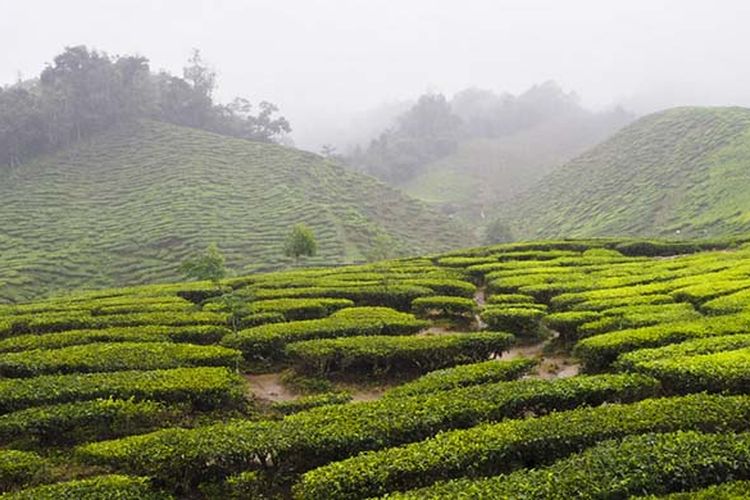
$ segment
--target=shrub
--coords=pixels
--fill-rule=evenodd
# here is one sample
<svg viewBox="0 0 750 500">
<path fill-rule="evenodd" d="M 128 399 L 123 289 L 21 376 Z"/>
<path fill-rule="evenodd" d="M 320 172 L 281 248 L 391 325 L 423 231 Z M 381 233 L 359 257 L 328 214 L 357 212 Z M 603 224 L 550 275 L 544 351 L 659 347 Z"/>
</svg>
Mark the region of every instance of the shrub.
<svg viewBox="0 0 750 500">
<path fill-rule="evenodd" d="M 295 488 L 296 498 L 311 499 L 366 498 L 379 496 L 389 491 L 411 489 L 455 477 L 496 475 L 522 466 L 531 467 L 547 463 L 605 440 L 650 432 L 668 432 L 697 429 L 713 432 L 743 431 L 750 428 L 750 396 L 730 397 L 701 395 L 647 400 L 627 405 L 611 405 L 560 412 L 532 419 L 512 420 L 442 433 L 431 439 L 399 447 L 364 453 L 340 462 L 335 462 L 306 473 Z"/>
<path fill-rule="evenodd" d="M 252 314 L 259 314 L 278 313 L 284 316 L 288 321 L 321 318 L 327 316 L 340 309 L 353 306 L 354 302 L 348 299 L 334 298 L 316 298 L 312 299 L 304 298 L 284 298 L 282 299 L 271 299 L 258 301 L 250 304 L 249 309 Z"/>
<path fill-rule="evenodd" d="M 245 330 L 226 336 L 222 341 L 222 345 L 241 350 L 246 358 L 281 358 L 284 354 L 284 347 L 287 343 L 312 339 L 367 335 L 405 335 L 415 333 L 424 327 L 428 323 L 416 319 L 413 315 L 380 307 L 345 308 L 323 319 L 264 325 Z"/>
<path fill-rule="evenodd" d="M 288 415 L 313 408 L 327 405 L 349 403 L 352 399 L 351 394 L 345 391 L 340 392 L 329 392 L 302 397 L 295 400 L 278 402 L 272 404 L 273 409 L 285 415 Z"/>
<path fill-rule="evenodd" d="M 651 304 L 649 305 L 668 304 L 673 303 L 672 299 L 669 295 L 659 294 L 652 294 L 648 295 L 636 295 L 627 297 L 606 299 L 594 299 L 581 301 L 570 305 L 570 309 L 576 311 L 601 311 L 618 308 L 623 306 L 642 305 Z"/>
<path fill-rule="evenodd" d="M 35 453 L 15 450 L 0 450 L 0 491 L 6 491 L 13 488 L 39 481 L 43 476 L 48 466 L 47 461 Z"/>
<path fill-rule="evenodd" d="M 476 308 L 476 304 L 473 299 L 461 297 L 446 296 L 417 297 L 412 303 L 412 308 L 415 314 L 422 317 L 435 316 L 441 316 L 449 318 L 461 318 L 472 317 Z"/>
<path fill-rule="evenodd" d="M 715 315 L 736 313 L 750 308 L 750 290 L 742 290 L 742 291 L 716 298 L 704 303 L 701 308 L 706 313 Z"/>
<path fill-rule="evenodd" d="M 0 340 L 0 352 L 16 352 L 37 349 L 55 349 L 77 345 L 104 342 L 187 342 L 199 344 L 209 344 L 217 342 L 231 331 L 227 328 L 219 326 L 207 325 L 203 326 L 184 326 L 180 327 L 158 326 L 127 327 L 109 328 L 98 330 L 73 330 L 64 332 L 41 335 L 35 334 L 27 334 Z"/>
<path fill-rule="evenodd" d="M 356 306 L 380 306 L 389 307 L 403 311 L 408 311 L 413 300 L 418 297 L 434 295 L 433 289 L 422 286 L 395 284 L 391 285 L 372 284 L 363 286 L 310 287 L 270 289 L 257 289 L 252 291 L 257 299 L 265 299 L 289 297 L 318 297 L 346 298 L 355 302 Z"/>
<path fill-rule="evenodd" d="M 490 329 L 503 331 L 507 331 L 520 336 L 532 337 L 539 334 L 541 325 L 541 321 L 545 314 L 544 312 L 537 309 L 525 307 L 493 307 L 491 306 L 482 311 L 481 316 L 482 320 L 487 324 Z"/>
<path fill-rule="evenodd" d="M 456 296 L 468 298 L 472 298 L 476 292 L 476 286 L 469 282 L 453 279 L 419 278 L 411 278 L 403 281 L 399 284 L 416 286 L 429 288 L 438 294 L 443 295 Z"/>
<path fill-rule="evenodd" d="M 121 343 L 98 343 L 47 350 L 38 350 L 0 354 L 0 374 L 11 377 L 20 377 L 56 373 L 97 372 L 117 371 L 133 369 L 151 370 L 192 366 L 220 366 L 235 367 L 242 357 L 239 351 L 218 346 L 200 346 L 188 344 L 162 343 L 143 343 L 123 342 Z"/>
<path fill-rule="evenodd" d="M 578 329 L 580 336 L 590 336 L 615 330 L 640 327 L 671 322 L 685 321 L 703 318 L 690 304 L 679 304 L 649 305 L 628 306 L 602 311 L 603 318 L 583 324 Z"/>
<path fill-rule="evenodd" d="M 34 406 L 111 397 L 121 399 L 143 400 L 148 399 L 169 402 L 189 402 L 199 408 L 210 408 L 235 405 L 244 400 L 241 378 L 224 367 L 201 367 L 163 370 L 43 376 L 25 379 L 10 379 L 0 380 L 0 414 Z"/>
<path fill-rule="evenodd" d="M 504 305 L 513 304 L 527 304 L 535 302 L 532 296 L 521 294 L 496 294 L 492 295 L 485 300 L 487 304 L 495 305 L 500 304 Z"/>
<path fill-rule="evenodd" d="M 578 336 L 578 328 L 582 325 L 596 320 L 600 318 L 600 314 L 590 311 L 568 311 L 566 312 L 553 313 L 544 317 L 543 321 L 544 325 L 553 330 L 559 332 L 561 338 L 567 341 L 577 340 Z"/>
<path fill-rule="evenodd" d="M 26 437 L 34 437 L 43 442 L 102 439 L 148 431 L 172 422 L 177 413 L 159 402 L 109 399 L 97 400 L 36 407 L 7 414 L 0 416 L 0 438 L 4 440 Z"/>
<path fill-rule="evenodd" d="M 688 492 L 673 493 L 668 495 L 663 496 L 633 497 L 633 500 L 741 500 L 747 498 L 748 491 L 750 491 L 750 481 L 733 481 L 722 484 L 714 485 L 701 489 Z"/>
<path fill-rule="evenodd" d="M 294 343 L 287 346 L 287 353 L 292 362 L 304 372 L 323 374 L 333 371 L 346 371 L 384 373 L 393 369 L 423 372 L 458 364 L 474 362 L 487 359 L 493 355 L 498 355 L 512 344 L 514 339 L 511 334 L 494 333 L 461 333 L 444 335 L 395 337 L 383 336 L 369 336 L 312 340 Z"/>
<path fill-rule="evenodd" d="M 586 369 L 591 371 L 600 370 L 610 365 L 621 354 L 638 349 L 662 346 L 695 338 L 725 335 L 747 332 L 750 328 L 750 316 L 737 315 L 718 318 L 706 318 L 699 320 L 683 322 L 678 322 L 613 332 L 584 339 L 578 342 L 574 349 L 574 354 L 585 363 Z"/>
<path fill-rule="evenodd" d="M 627 498 L 632 495 L 647 493 L 662 494 L 694 488 L 734 479 L 750 477 L 750 434 L 703 434 L 695 432 L 678 432 L 667 434 L 649 434 L 625 437 L 622 441 L 606 441 L 577 455 L 573 455 L 544 468 L 517 471 L 507 475 L 475 480 L 456 480 L 436 484 L 430 487 L 387 497 L 400 499 L 463 498 L 468 494 L 476 498 L 513 498 L 536 499 L 559 498 Z"/>
<path fill-rule="evenodd" d="M 145 477 L 131 477 L 113 474 L 84 479 L 64 482 L 48 485 L 40 486 L 2 495 L 2 500 L 58 500 L 62 499 L 93 500 L 111 499 L 124 500 L 167 500 L 173 498 L 171 495 L 152 489 L 149 479 Z"/>
<path fill-rule="evenodd" d="M 523 358 L 507 361 L 500 361 L 494 360 L 457 366 L 428 373 L 411 382 L 398 386 L 385 393 L 383 397 L 402 397 L 411 396 L 455 389 L 457 388 L 494 382 L 515 380 L 525 374 L 536 364 L 535 360 Z"/>
<path fill-rule="evenodd" d="M 413 397 L 389 398 L 373 402 L 326 406 L 292 415 L 280 421 L 238 421 L 193 429 L 167 429 L 148 434 L 80 446 L 77 450 L 79 456 L 87 462 L 150 474 L 171 485 L 186 487 L 199 478 L 207 480 L 271 463 L 288 471 L 302 472 L 330 461 L 344 458 L 360 452 L 424 439 L 444 430 L 469 427 L 478 423 L 525 415 L 531 412 L 536 414 L 611 401 L 632 401 L 651 396 L 658 390 L 658 383 L 653 379 L 639 375 L 607 375 L 591 377 L 582 376 L 552 381 L 524 380 L 480 385 Z"/>
</svg>

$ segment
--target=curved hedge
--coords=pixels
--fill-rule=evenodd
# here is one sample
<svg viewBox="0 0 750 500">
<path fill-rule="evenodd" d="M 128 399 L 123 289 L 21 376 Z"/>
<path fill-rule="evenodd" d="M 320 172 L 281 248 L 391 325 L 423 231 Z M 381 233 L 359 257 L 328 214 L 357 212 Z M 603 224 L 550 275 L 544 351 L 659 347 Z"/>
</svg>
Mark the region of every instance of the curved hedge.
<svg viewBox="0 0 750 500">
<path fill-rule="evenodd" d="M 268 324 L 244 330 L 234 334 L 227 335 L 221 342 L 224 346 L 241 350 L 246 358 L 283 357 L 286 343 L 314 339 L 369 335 L 405 335 L 415 333 L 426 326 L 427 322 L 416 319 L 413 315 L 382 307 L 357 307 L 343 309 L 326 318 L 285 323 Z"/>
<path fill-rule="evenodd" d="M 98 400 L 35 407 L 7 414 L 0 415 L 0 438 L 4 441 L 15 438 L 34 437 L 44 442 L 110 438 L 147 431 L 167 425 L 175 420 L 177 412 L 160 403 L 149 401 L 119 400 L 114 399 L 102 399 Z"/>
<path fill-rule="evenodd" d="M 433 289 L 423 286 L 397 284 L 388 285 L 380 285 L 321 287 L 300 287 L 260 289 L 254 289 L 253 293 L 258 300 L 262 299 L 304 297 L 318 298 L 322 297 L 343 298 L 353 300 L 357 306 L 376 306 L 389 307 L 399 310 L 408 311 L 413 300 L 418 297 L 434 295 Z"/>
<path fill-rule="evenodd" d="M 653 496 L 632 498 L 632 500 L 742 500 L 747 499 L 750 488 L 750 481 L 732 481 L 725 483 L 711 486 L 697 490 L 685 492 L 674 493 L 662 496 Z"/>
<path fill-rule="evenodd" d="M 404 397 L 450 390 L 458 388 L 495 382 L 514 380 L 524 375 L 536 364 L 536 360 L 524 358 L 520 358 L 508 361 L 502 361 L 494 360 L 457 366 L 450 368 L 433 371 L 422 376 L 413 381 L 400 385 L 386 392 L 382 397 Z"/>
<path fill-rule="evenodd" d="M 98 476 L 88 479 L 76 480 L 35 487 L 7 494 L 0 496 L 4 500 L 58 500 L 62 499 L 89 500 L 115 499 L 120 500 L 166 500 L 174 498 L 170 495 L 153 489 L 148 478 L 142 477 L 134 477 L 112 474 L 113 475 Z"/>
<path fill-rule="evenodd" d="M 544 317 L 542 322 L 547 327 L 559 333 L 561 338 L 567 341 L 577 340 L 579 336 L 578 329 L 585 324 L 598 319 L 602 316 L 599 313 L 590 311 L 567 311 L 549 314 Z"/>
<path fill-rule="evenodd" d="M 725 481 L 750 477 L 750 434 L 703 434 L 696 432 L 678 432 L 667 434 L 649 434 L 627 437 L 620 441 L 607 441 L 576 455 L 561 460 L 547 467 L 519 471 L 486 479 L 449 481 L 426 488 L 387 496 L 396 499 L 505 498 L 541 499 L 558 498 L 622 498 L 645 493 L 662 494 L 696 488 Z"/>
<path fill-rule="evenodd" d="M 211 408 L 237 404 L 244 400 L 243 379 L 224 367 L 200 367 L 198 368 L 181 368 L 164 370 L 62 375 L 52 375 L 23 379 L 12 379 L 0 380 L 0 414 L 35 406 L 112 397 L 122 399 L 134 398 L 138 400 L 149 399 L 168 402 L 188 402 L 200 408 Z"/>
<path fill-rule="evenodd" d="M 481 316 L 482 320 L 486 323 L 490 329 L 510 332 L 519 336 L 534 336 L 539 333 L 541 326 L 541 320 L 545 316 L 545 312 L 535 308 L 526 307 L 520 306 L 504 307 L 491 306 L 482 311 Z"/>
<path fill-rule="evenodd" d="M 477 306 L 476 302 L 472 299 L 463 297 L 447 296 L 431 296 L 416 298 L 412 303 L 412 309 L 416 315 L 424 317 L 435 316 L 441 316 L 449 318 L 471 318 L 474 313 Z"/>
<path fill-rule="evenodd" d="M 283 298 L 279 299 L 274 299 L 262 300 L 250 303 L 248 308 L 251 314 L 280 313 L 289 321 L 321 318 L 329 315 L 338 310 L 348 307 L 352 307 L 354 304 L 353 300 L 343 298 Z"/>
<path fill-rule="evenodd" d="M 287 346 L 286 351 L 289 359 L 301 371 L 322 374 L 334 371 L 345 371 L 385 373 L 393 369 L 423 372 L 460 364 L 487 360 L 490 356 L 499 355 L 513 344 L 515 338 L 510 334 L 490 332 L 480 332 L 398 337 L 380 336 L 364 336 L 311 340 L 293 343 Z"/>
<path fill-rule="evenodd" d="M 328 392 L 306 396 L 293 400 L 276 402 L 271 405 L 272 409 L 277 411 L 284 415 L 288 415 L 318 407 L 328 405 L 349 403 L 352 399 L 352 395 L 345 391 L 340 392 Z"/>
<path fill-rule="evenodd" d="M 42 479 L 48 467 L 47 461 L 43 458 L 35 453 L 23 451 L 11 450 L 0 450 L 0 492 L 9 490 L 16 487 L 36 482 Z"/>
<path fill-rule="evenodd" d="M 239 351 L 219 346 L 201 346 L 189 344 L 120 342 L 122 343 L 97 343 L 67 347 L 50 350 L 37 350 L 0 354 L 0 374 L 9 377 L 24 377 L 58 373 L 107 372 L 137 369 L 146 370 L 164 369 L 188 366 L 221 366 L 234 367 L 242 359 Z"/>
<path fill-rule="evenodd" d="M 569 409 L 584 405 L 596 405 L 608 401 L 633 401 L 652 396 L 658 391 L 658 381 L 641 375 L 620 375 L 582 376 L 552 381 L 524 380 L 480 385 L 414 397 L 390 398 L 372 402 L 326 406 L 292 415 L 280 421 L 241 421 L 193 429 L 166 429 L 149 434 L 84 445 L 77 448 L 78 456 L 87 462 L 152 475 L 171 485 L 187 487 L 197 481 L 220 477 L 272 463 L 274 467 L 300 472 L 367 450 L 378 449 L 424 439 L 444 430 L 469 427 L 478 423 L 525 415 L 531 412 L 541 414 L 556 409 Z"/>
<path fill-rule="evenodd" d="M 447 479 L 466 476 L 487 476 L 509 471 L 522 466 L 533 467 L 581 450 L 603 440 L 650 432 L 669 432 L 698 429 L 707 432 L 743 431 L 750 429 L 750 396 L 729 397 L 701 395 L 647 400 L 625 405 L 606 405 L 555 413 L 532 419 L 513 420 L 443 433 L 433 438 L 401 447 L 369 452 L 307 472 L 295 487 L 296 498 L 305 499 L 325 498 L 330 499 L 362 498 L 383 495 L 389 491 L 411 489 Z"/>
</svg>

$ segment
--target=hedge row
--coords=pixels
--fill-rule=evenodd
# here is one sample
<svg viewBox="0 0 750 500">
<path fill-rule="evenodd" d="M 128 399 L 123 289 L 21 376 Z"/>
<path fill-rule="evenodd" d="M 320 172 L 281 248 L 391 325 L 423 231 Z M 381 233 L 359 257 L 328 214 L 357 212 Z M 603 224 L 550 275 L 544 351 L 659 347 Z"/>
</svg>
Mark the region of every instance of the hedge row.
<svg viewBox="0 0 750 500">
<path fill-rule="evenodd" d="M 383 397 L 404 397 L 450 390 L 458 388 L 495 382 L 515 380 L 525 374 L 536 364 L 535 360 L 524 358 L 519 358 L 511 361 L 499 361 L 495 360 L 463 365 L 431 372 L 424 375 L 411 382 L 400 385 L 386 392 Z"/>
<path fill-rule="evenodd" d="M 530 470 L 520 470 L 507 475 L 475 480 L 457 480 L 436 484 L 432 487 L 387 496 L 400 499 L 501 498 L 546 499 L 553 498 L 622 498 L 645 493 L 662 494 L 696 488 L 725 481 L 750 477 L 750 434 L 705 434 L 690 431 L 664 434 L 647 434 L 627 437 L 620 441 L 606 441 L 580 453 L 561 460 L 547 467 Z"/>
<path fill-rule="evenodd" d="M 345 298 L 354 301 L 357 306 L 380 306 L 391 307 L 398 310 L 408 311 L 413 300 L 418 297 L 433 295 L 436 293 L 431 289 L 423 286 L 394 284 L 388 285 L 346 286 L 336 287 L 311 287 L 268 289 L 256 289 L 251 292 L 258 299 L 267 299 L 301 297 L 318 297 Z"/>
<path fill-rule="evenodd" d="M 439 335 L 394 337 L 388 336 L 363 336 L 312 340 L 292 343 L 285 348 L 289 358 L 302 372 L 323 374 L 335 371 L 351 371 L 359 373 L 386 373 L 392 370 L 399 370 L 424 372 L 460 364 L 487 360 L 490 356 L 499 355 L 513 344 L 515 338 L 510 334 L 490 332 L 462 333 Z"/>
<path fill-rule="evenodd" d="M 0 316 L 32 314 L 59 312 L 74 310 L 94 310 L 98 308 L 104 308 L 134 305 L 168 305 L 193 307 L 194 304 L 180 297 L 172 295 L 145 296 L 139 295 L 131 295 L 129 296 L 118 296 L 84 300 L 73 300 L 72 298 L 54 299 L 22 304 L 0 304 Z"/>
<path fill-rule="evenodd" d="M 681 393 L 701 391 L 742 393 L 747 392 L 750 385 L 750 347 L 738 350 L 699 355 L 656 360 L 640 363 L 634 368 L 640 372 L 650 374 L 661 380 L 667 390 L 677 393 Z"/>
<path fill-rule="evenodd" d="M 73 330 L 65 332 L 45 334 L 46 335 L 30 334 L 22 335 L 0 340 L 0 353 L 25 351 L 36 349 L 51 349 L 102 342 L 185 342 L 197 344 L 211 344 L 217 342 L 226 335 L 230 333 L 229 329 L 221 326 L 205 325 L 199 326 L 150 326 L 107 328 L 98 330 Z"/>
<path fill-rule="evenodd" d="M 382 307 L 359 307 L 340 310 L 328 317 L 322 319 L 263 325 L 228 335 L 222 340 L 222 345 L 241 350 L 246 358 L 282 358 L 284 353 L 286 343 L 314 339 L 367 335 L 405 335 L 415 333 L 427 325 L 425 321 L 417 320 L 413 315 Z"/>
<path fill-rule="evenodd" d="M 745 500 L 748 496 L 748 492 L 750 492 L 750 481 L 733 481 L 725 483 L 711 486 L 694 491 L 674 493 L 661 496 L 638 497 L 632 500 Z"/>
<path fill-rule="evenodd" d="M 12 439 L 33 437 L 43 442 L 75 441 L 112 438 L 152 430 L 170 423 L 178 414 L 174 409 L 170 409 L 161 403 L 149 401 L 119 400 L 110 398 L 97 400 L 36 407 L 18 411 L 0 416 L 0 439 L 7 441 Z"/>
<path fill-rule="evenodd" d="M 199 367 L 164 370 L 62 375 L 52 375 L 23 379 L 10 379 L 0 380 L 0 414 L 35 406 L 111 397 L 120 399 L 153 400 L 169 402 L 188 402 L 199 408 L 211 408 L 237 404 L 244 400 L 241 378 L 226 368 L 218 367 Z"/>
<path fill-rule="evenodd" d="M 412 310 L 416 315 L 424 317 L 444 317 L 453 319 L 468 318 L 472 317 L 477 306 L 476 302 L 472 299 L 463 297 L 447 296 L 432 296 L 416 298 L 412 303 Z"/>
<path fill-rule="evenodd" d="M 204 346 L 166 342 L 157 343 L 120 342 L 122 343 L 97 343 L 73 346 L 49 350 L 37 350 L 0 354 L 0 375 L 8 377 L 24 377 L 58 373 L 108 372 L 139 369 L 144 370 L 164 369 L 191 366 L 221 366 L 234 367 L 241 361 L 241 352 L 219 346 Z"/>
<path fill-rule="evenodd" d="M 726 336 L 700 338 L 656 348 L 638 350 L 621 355 L 613 365 L 616 370 L 633 370 L 641 363 L 658 360 L 714 353 L 724 351 L 730 351 L 750 347 L 750 334 L 739 334 Z"/>
<path fill-rule="evenodd" d="M 340 392 L 328 392 L 320 394 L 316 394 L 302 397 L 294 400 L 276 402 L 272 404 L 272 408 L 284 415 L 288 415 L 318 407 L 328 405 L 349 403 L 352 399 L 352 395 L 345 391 Z"/>
<path fill-rule="evenodd" d="M 622 298 L 598 299 L 586 300 L 570 305 L 570 310 L 575 311 L 602 311 L 626 306 L 641 305 L 653 305 L 670 304 L 674 302 L 669 295 L 661 294 L 652 294 L 648 295 L 638 295 Z"/>
<path fill-rule="evenodd" d="M 708 314 L 712 314 L 716 315 L 721 314 L 729 314 L 739 312 L 745 310 L 750 309 L 750 290 L 744 290 L 739 292 L 714 299 L 702 304 L 701 309 Z"/>
<path fill-rule="evenodd" d="M 85 445 L 78 448 L 78 454 L 84 461 L 152 475 L 176 487 L 188 488 L 197 481 L 204 481 L 255 468 L 262 464 L 299 472 L 367 450 L 377 449 L 425 439 L 443 430 L 470 427 L 478 423 L 525 415 L 529 413 L 543 414 L 554 409 L 569 409 L 584 405 L 596 405 L 606 401 L 633 401 L 653 396 L 659 387 L 655 380 L 644 375 L 624 375 L 582 376 L 552 381 L 524 380 L 481 385 L 413 397 L 385 399 L 373 402 L 326 406 L 289 416 L 283 420 L 258 422 L 242 421 L 193 429 L 168 429 L 144 435 Z"/>
<path fill-rule="evenodd" d="M 525 307 L 520 306 L 508 307 L 489 306 L 481 312 L 481 319 L 487 324 L 490 329 L 502 331 L 507 331 L 519 336 L 528 337 L 533 337 L 539 334 L 541 326 L 541 320 L 545 316 L 545 312 L 537 308 Z"/>
<path fill-rule="evenodd" d="M 150 313 L 116 314 L 100 316 L 93 316 L 87 311 L 73 311 L 69 312 L 20 316 L 12 316 L 5 318 L 0 318 L 0 338 L 31 333 L 46 333 L 77 329 L 84 329 L 155 325 L 183 326 L 188 325 L 226 325 L 228 320 L 227 314 L 200 311 L 192 312 L 166 312 Z"/>
<path fill-rule="evenodd" d="M 0 450 L 0 492 L 5 491 L 27 484 L 33 483 L 39 481 L 43 476 L 48 466 L 47 461 L 43 458 L 35 453 L 23 451 L 11 450 Z"/>
<path fill-rule="evenodd" d="M 284 298 L 282 299 L 271 299 L 254 302 L 249 305 L 249 310 L 251 314 L 275 313 L 280 313 L 289 321 L 321 318 L 329 315 L 338 310 L 355 305 L 352 300 L 340 298 Z"/>
<path fill-rule="evenodd" d="M 699 306 L 703 303 L 712 299 L 740 291 L 744 289 L 750 288 L 750 281 L 743 277 L 743 279 L 725 280 L 707 280 L 699 284 L 691 285 L 677 289 L 670 294 L 676 302 L 689 302 L 695 306 Z"/>
<path fill-rule="evenodd" d="M 599 313 L 591 311 L 567 311 L 565 312 L 560 312 L 547 315 L 543 318 L 543 324 L 550 329 L 558 332 L 561 338 L 566 341 L 578 340 L 579 336 L 579 328 L 583 325 L 599 319 L 601 316 Z"/>
<path fill-rule="evenodd" d="M 400 447 L 365 453 L 340 462 L 335 462 L 306 473 L 294 488 L 297 498 L 306 499 L 324 498 L 328 499 L 367 498 L 382 495 L 390 491 L 411 489 L 447 479 L 468 476 L 476 477 L 494 475 L 521 467 L 537 466 L 579 451 L 603 440 L 652 432 L 669 432 L 698 429 L 707 432 L 743 431 L 750 429 L 750 396 L 727 397 L 702 395 L 647 400 L 626 405 L 611 405 L 560 412 L 532 419 L 511 420 L 495 424 L 482 425 L 470 429 L 446 432 L 428 440 Z"/>
<path fill-rule="evenodd" d="M 679 304 L 647 305 L 626 306 L 601 312 L 602 318 L 581 325 L 578 329 L 579 334 L 584 337 L 595 335 L 612 331 L 681 321 L 688 321 L 702 318 L 701 314 L 696 311 L 690 304 L 680 303 Z"/>
<path fill-rule="evenodd" d="M 115 500 L 167 500 L 174 497 L 166 493 L 153 489 L 148 478 L 144 477 L 134 477 L 112 474 L 85 479 L 40 486 L 6 494 L 1 496 L 2 500 L 99 500 L 108 499 Z"/>
<path fill-rule="evenodd" d="M 586 370 L 600 370 L 610 365 L 620 355 L 637 349 L 658 347 L 696 338 L 744 333 L 750 330 L 750 315 L 735 315 L 731 316 L 704 318 L 699 320 L 683 322 L 678 322 L 613 332 L 584 339 L 578 342 L 574 349 L 574 354 L 585 363 Z"/>
<path fill-rule="evenodd" d="M 504 305 L 513 304 L 527 304 L 534 303 L 534 300 L 532 296 L 521 294 L 496 294 L 489 296 L 486 300 L 486 304 L 491 305 L 496 305 L 500 304 Z"/>
</svg>

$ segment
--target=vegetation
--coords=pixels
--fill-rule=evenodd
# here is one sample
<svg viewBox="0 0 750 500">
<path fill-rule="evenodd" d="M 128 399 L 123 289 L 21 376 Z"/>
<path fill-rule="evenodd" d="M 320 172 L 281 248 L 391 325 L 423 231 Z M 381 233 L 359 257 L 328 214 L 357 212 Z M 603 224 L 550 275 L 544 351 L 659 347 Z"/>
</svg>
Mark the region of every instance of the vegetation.
<svg viewBox="0 0 750 500">
<path fill-rule="evenodd" d="M 226 278 L 225 258 L 220 252 L 216 244 L 212 243 L 208 247 L 205 252 L 183 262 L 180 269 L 188 279 L 195 279 L 201 281 L 210 281 L 214 283 L 218 286 L 221 279 Z"/>
<path fill-rule="evenodd" d="M 288 257 L 293 258 L 298 265 L 301 256 L 312 257 L 316 255 L 317 251 L 317 243 L 311 229 L 303 224 L 297 224 L 292 229 L 286 240 L 284 247 L 284 254 Z"/>
</svg>

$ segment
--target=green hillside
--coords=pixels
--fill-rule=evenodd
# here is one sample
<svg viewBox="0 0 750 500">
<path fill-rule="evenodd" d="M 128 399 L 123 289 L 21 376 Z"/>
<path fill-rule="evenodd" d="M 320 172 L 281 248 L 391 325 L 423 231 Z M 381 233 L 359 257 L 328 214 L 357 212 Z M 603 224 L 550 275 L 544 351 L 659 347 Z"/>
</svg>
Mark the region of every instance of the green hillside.
<svg viewBox="0 0 750 500">
<path fill-rule="evenodd" d="M 677 242 L 618 239 L 531 241 L 359 265 L 246 275 L 216 283 L 200 282 L 149 285 L 74 294 L 22 304 L 0 305 L 0 496 L 3 500 L 50 499 L 235 499 L 354 500 L 370 498 L 450 499 L 483 498 L 563 499 L 576 498 L 747 498 L 750 466 L 750 237 L 731 240 Z"/>
<path fill-rule="evenodd" d="M 515 225 L 520 236 L 530 238 L 564 236 L 643 235 L 695 237 L 735 234 L 750 231 L 750 108 L 678 108 L 644 117 L 603 143 L 551 173 L 521 196 L 509 208 L 508 219 Z"/>
<path fill-rule="evenodd" d="M 282 255 L 283 240 L 293 224 L 303 222 L 311 226 L 319 242 L 319 255 L 308 262 L 312 265 L 333 264 L 362 261 L 376 235 L 385 234 L 392 238 L 394 250 L 407 254 L 433 252 L 459 246 L 471 240 L 446 218 L 372 178 L 343 169 L 315 155 L 275 145 L 229 138 L 197 130 L 152 122 L 140 122 L 105 133 L 60 153 L 39 159 L 0 177 L 0 302 L 85 287 L 105 287 L 176 279 L 178 266 L 185 257 L 215 241 L 227 257 L 228 266 L 239 272 L 276 268 L 289 263 Z"/>
</svg>

